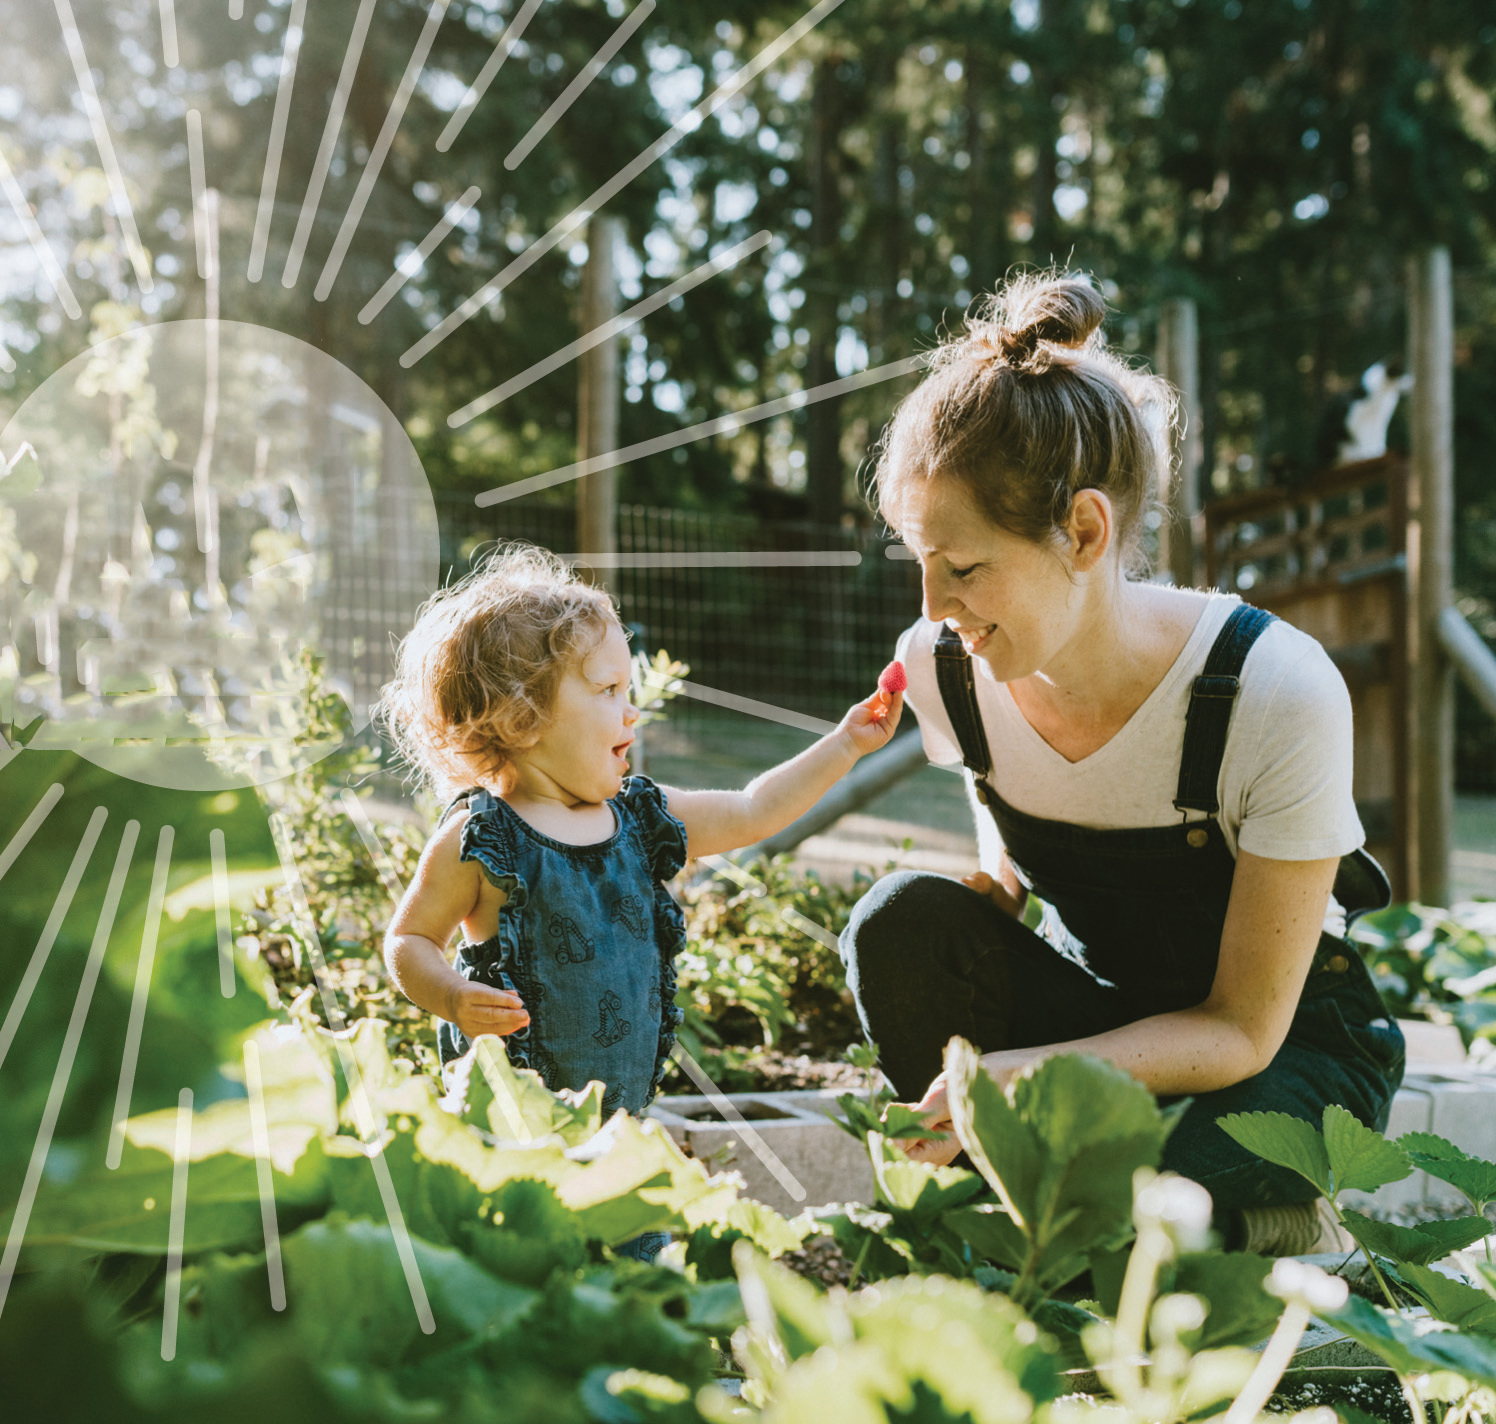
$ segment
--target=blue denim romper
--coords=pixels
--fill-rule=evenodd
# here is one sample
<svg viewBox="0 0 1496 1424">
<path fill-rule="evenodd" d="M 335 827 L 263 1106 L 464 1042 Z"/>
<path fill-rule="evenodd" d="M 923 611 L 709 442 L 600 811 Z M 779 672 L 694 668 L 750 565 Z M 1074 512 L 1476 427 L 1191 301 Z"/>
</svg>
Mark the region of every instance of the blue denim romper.
<svg viewBox="0 0 1496 1424">
<path fill-rule="evenodd" d="M 991 756 L 977 709 L 969 657 L 949 628 L 935 642 L 937 680 L 966 764 L 1023 882 L 1059 913 L 1051 944 L 1098 981 L 1076 1015 L 1091 1017 L 1088 1034 L 1205 1001 L 1214 979 L 1235 864 L 1218 822 L 1217 782 L 1245 655 L 1273 616 L 1244 604 L 1227 619 L 1191 692 L 1176 800 L 1182 823 L 1133 829 L 1095 829 L 1031 816 L 1009 805 L 986 783 Z M 1215 1120 L 1231 1112 L 1278 1110 L 1319 1124 L 1325 1104 L 1339 1103 L 1368 1125 L 1383 1130 L 1404 1068 L 1404 1043 L 1353 943 L 1322 933 L 1287 1039 L 1266 1070 L 1229 1088 L 1198 1094 L 1166 1145 L 1164 1165 L 1209 1187 L 1218 1207 L 1293 1201 L 1309 1190 L 1297 1174 L 1255 1160 L 1217 1127 Z M 1333 891 L 1349 917 L 1388 904 L 1391 890 L 1379 865 L 1363 850 L 1343 858 Z"/>
<path fill-rule="evenodd" d="M 528 1026 L 503 1038 L 511 1063 L 535 1070 L 553 1091 L 582 1088 L 594 1078 L 605 1083 L 604 1112 L 642 1112 L 658 1091 L 683 1013 L 674 1004 L 677 982 L 675 959 L 687 941 L 683 912 L 665 886 L 686 861 L 686 831 L 667 808 L 664 795 L 650 779 L 633 775 L 607 804 L 614 810 L 615 833 L 604 842 L 575 846 L 545 836 L 485 788 L 471 788 L 454 799 L 452 807 L 466 800 L 470 812 L 461 832 L 460 859 L 477 861 L 488 881 L 507 895 L 495 936 L 460 948 L 454 967 L 467 979 L 519 994 L 531 1017 Z M 442 1021 L 437 1034 L 443 1067 L 466 1052 L 472 1043 L 455 1025 Z"/>
</svg>

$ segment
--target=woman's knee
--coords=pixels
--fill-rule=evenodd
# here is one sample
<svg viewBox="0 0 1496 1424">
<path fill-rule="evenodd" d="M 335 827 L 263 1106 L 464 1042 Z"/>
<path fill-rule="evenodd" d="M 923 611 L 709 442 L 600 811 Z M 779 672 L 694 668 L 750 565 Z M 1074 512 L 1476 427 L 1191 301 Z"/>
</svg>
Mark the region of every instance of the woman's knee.
<svg viewBox="0 0 1496 1424">
<path fill-rule="evenodd" d="M 953 891 L 964 892 L 966 888 L 944 876 L 921 871 L 898 871 L 880 878 L 853 908 L 849 921 L 839 940 L 841 956 L 849 968 L 876 969 L 895 960 L 907 967 L 910 944 L 917 943 L 926 948 L 932 943 L 932 931 L 938 931 L 949 914 Z"/>
</svg>

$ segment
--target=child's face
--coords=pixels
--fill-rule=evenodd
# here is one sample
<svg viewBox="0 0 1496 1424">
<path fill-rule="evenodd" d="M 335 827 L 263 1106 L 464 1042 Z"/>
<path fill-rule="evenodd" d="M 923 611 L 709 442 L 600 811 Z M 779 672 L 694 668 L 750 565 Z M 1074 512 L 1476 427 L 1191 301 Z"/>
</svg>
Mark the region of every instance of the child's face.
<svg viewBox="0 0 1496 1424">
<path fill-rule="evenodd" d="M 552 716 L 544 734 L 529 750 L 515 756 L 516 791 L 564 802 L 597 804 L 617 794 L 628 769 L 626 756 L 640 712 L 629 700 L 632 663 L 625 634 L 615 624 L 579 664 L 568 667 L 558 686 Z"/>
</svg>

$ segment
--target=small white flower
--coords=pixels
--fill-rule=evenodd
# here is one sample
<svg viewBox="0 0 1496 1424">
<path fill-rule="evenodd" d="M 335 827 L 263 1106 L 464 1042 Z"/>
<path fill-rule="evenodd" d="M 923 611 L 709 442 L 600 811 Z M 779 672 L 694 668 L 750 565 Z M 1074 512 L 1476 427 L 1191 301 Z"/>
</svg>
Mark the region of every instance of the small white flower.
<svg viewBox="0 0 1496 1424">
<path fill-rule="evenodd" d="M 1208 1191 L 1197 1183 L 1171 1173 L 1156 1174 L 1144 1180 L 1141 1170 L 1135 1178 L 1134 1221 L 1140 1232 L 1150 1225 L 1163 1229 L 1177 1249 L 1187 1251 L 1204 1249 L 1208 1242 L 1212 1205 Z"/>
<path fill-rule="evenodd" d="M 1331 1275 L 1315 1265 L 1284 1256 L 1275 1262 L 1270 1277 L 1264 1284 L 1264 1291 L 1284 1301 L 1301 1303 L 1313 1313 L 1322 1313 L 1337 1310 L 1345 1304 L 1348 1297 L 1348 1284 L 1343 1278 Z"/>
</svg>

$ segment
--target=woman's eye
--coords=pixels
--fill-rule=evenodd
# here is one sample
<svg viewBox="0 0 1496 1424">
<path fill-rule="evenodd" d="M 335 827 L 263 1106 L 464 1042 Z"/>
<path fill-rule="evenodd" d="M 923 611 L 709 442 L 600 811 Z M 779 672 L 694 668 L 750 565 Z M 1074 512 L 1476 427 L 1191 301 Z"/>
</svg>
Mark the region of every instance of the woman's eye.
<svg viewBox="0 0 1496 1424">
<path fill-rule="evenodd" d="M 964 579 L 974 572 L 978 566 L 974 565 L 963 568 L 951 568 L 952 577 L 959 579 Z"/>
</svg>

